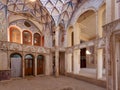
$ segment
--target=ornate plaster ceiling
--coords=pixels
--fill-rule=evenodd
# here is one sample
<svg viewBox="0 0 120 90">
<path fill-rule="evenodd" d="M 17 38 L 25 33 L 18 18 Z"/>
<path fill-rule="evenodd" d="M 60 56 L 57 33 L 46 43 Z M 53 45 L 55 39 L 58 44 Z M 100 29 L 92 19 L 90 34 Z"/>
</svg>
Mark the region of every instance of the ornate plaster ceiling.
<svg viewBox="0 0 120 90">
<path fill-rule="evenodd" d="M 54 20 L 56 23 L 56 24 L 62 21 L 63 19 L 64 22 L 68 21 L 71 17 L 71 16 L 75 9 L 78 3 L 79 3 L 83 0 L 40 0 L 44 7 L 46 7 L 46 8 L 52 16 Z"/>
<path fill-rule="evenodd" d="M 51 22 L 52 19 L 50 15 L 46 9 L 47 8 L 43 7 L 41 3 L 37 1 L 35 2 L 30 2 L 30 0 L 7 0 L 9 1 L 5 1 L 1 2 L 5 5 L 3 6 L 7 6 L 8 11 L 18 14 L 23 14 L 25 16 L 33 18 L 38 21 L 42 23 L 46 23 Z"/>
<path fill-rule="evenodd" d="M 0 1 L 0 8 L 4 8 L 2 7 L 7 6 L 7 9 L 11 12 L 18 13 L 16 14 L 21 14 L 21 13 L 26 16 L 29 17 L 31 17 L 32 19 L 32 17 L 39 22 L 44 23 L 49 23 L 53 21 L 54 18 L 54 20 L 56 25 L 60 23 L 61 22 L 68 22 L 72 15 L 76 7 L 79 3 L 81 3 L 82 0 L 37 0 L 34 2 L 29 1 L 31 0 L 4 0 Z M 31 15 L 28 15 L 29 14 Z"/>
</svg>

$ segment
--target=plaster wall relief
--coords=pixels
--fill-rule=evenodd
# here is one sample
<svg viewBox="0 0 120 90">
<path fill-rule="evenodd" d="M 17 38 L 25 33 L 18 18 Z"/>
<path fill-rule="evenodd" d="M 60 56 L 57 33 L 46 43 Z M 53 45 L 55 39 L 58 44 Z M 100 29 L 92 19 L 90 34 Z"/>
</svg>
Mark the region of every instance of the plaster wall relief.
<svg viewBox="0 0 120 90">
<path fill-rule="evenodd" d="M 1 2 L 0 5 L 0 40 L 3 41 L 7 41 L 7 20 L 6 9 L 4 5 L 1 6 Z"/>
<path fill-rule="evenodd" d="M 4 41 L 1 41 L 0 44 L 0 49 L 4 51 L 7 51 L 8 49 L 8 43 Z"/>
<path fill-rule="evenodd" d="M 97 48 L 105 48 L 105 38 L 101 38 L 99 39 L 97 45 L 98 43 Z"/>
<path fill-rule="evenodd" d="M 45 47 L 49 47 L 48 48 L 52 47 L 53 41 L 52 43 L 52 39 L 51 30 L 48 28 L 46 28 L 45 31 L 44 36 L 45 34 L 44 39 L 45 43 Z"/>
<path fill-rule="evenodd" d="M 63 35 L 64 35 L 63 41 L 64 40 L 63 46 L 66 47 L 67 47 L 68 43 L 67 45 L 68 39 L 67 41 L 68 37 L 67 34 L 67 30 L 65 30 Z"/>
<path fill-rule="evenodd" d="M 5 51 L 14 51 L 18 52 L 16 51 L 21 52 L 21 51 L 24 52 L 33 52 L 36 53 L 34 52 L 39 53 L 44 53 L 49 54 L 50 53 L 50 49 L 49 48 L 34 46 L 28 45 L 24 45 L 15 43 L 5 42 L 0 42 L 0 50 Z"/>
<path fill-rule="evenodd" d="M 9 26 L 14 25 L 19 27 L 20 28 L 22 29 L 20 30 L 31 30 L 29 31 L 33 32 L 33 34 L 38 32 L 38 33 L 42 34 L 41 33 L 42 30 L 39 30 L 37 26 L 36 26 L 30 21 L 26 19 L 22 19 L 18 20 L 15 21 L 11 22 L 10 22 Z"/>
<path fill-rule="evenodd" d="M 28 52 L 35 52 L 36 50 L 36 48 L 34 47 L 23 45 L 23 51 Z"/>
<path fill-rule="evenodd" d="M 9 70 L 8 61 L 9 61 L 7 56 L 8 54 L 7 49 L 8 51 L 8 46 L 7 42 L 0 42 L 0 58 L 1 56 L 0 61 L 0 70 Z"/>
<path fill-rule="evenodd" d="M 23 46 L 21 44 L 13 43 L 8 43 L 8 50 L 19 51 L 23 51 Z"/>
<path fill-rule="evenodd" d="M 61 43 L 62 48 L 63 47 L 67 47 L 67 33 L 66 35 L 67 31 L 66 30 L 62 30 L 61 37 L 61 41 L 60 39 Z"/>
<path fill-rule="evenodd" d="M 8 66 L 8 62 L 7 51 L 4 51 L 0 50 L 0 58 L 1 56 L 0 63 L 0 70 L 9 70 Z"/>
</svg>

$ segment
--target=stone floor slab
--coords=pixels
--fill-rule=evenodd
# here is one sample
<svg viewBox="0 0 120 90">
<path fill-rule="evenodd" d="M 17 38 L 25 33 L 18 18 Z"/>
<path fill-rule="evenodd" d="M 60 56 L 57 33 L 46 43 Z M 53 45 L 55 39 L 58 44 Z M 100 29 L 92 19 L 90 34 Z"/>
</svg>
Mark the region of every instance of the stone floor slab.
<svg viewBox="0 0 120 90">
<path fill-rule="evenodd" d="M 69 77 L 61 76 L 58 78 L 57 78 L 50 76 L 39 76 L 37 77 L 28 77 L 24 79 L 16 79 L 8 81 L 2 82 L 0 82 L 0 90 L 107 90 L 104 88 L 102 88 L 92 84 L 82 81 L 74 79 Z"/>
</svg>

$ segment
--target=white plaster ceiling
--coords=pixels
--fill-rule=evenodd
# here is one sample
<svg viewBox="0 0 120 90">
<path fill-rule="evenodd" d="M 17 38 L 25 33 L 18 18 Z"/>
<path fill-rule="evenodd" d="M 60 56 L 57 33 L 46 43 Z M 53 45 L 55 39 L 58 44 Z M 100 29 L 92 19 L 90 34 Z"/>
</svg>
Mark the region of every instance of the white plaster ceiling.
<svg viewBox="0 0 120 90">
<path fill-rule="evenodd" d="M 92 11 L 88 11 L 86 12 L 80 16 L 80 19 L 79 17 L 78 22 L 80 26 L 81 30 L 81 34 L 80 35 L 83 39 L 87 41 L 95 38 L 96 36 L 96 14 Z"/>
</svg>

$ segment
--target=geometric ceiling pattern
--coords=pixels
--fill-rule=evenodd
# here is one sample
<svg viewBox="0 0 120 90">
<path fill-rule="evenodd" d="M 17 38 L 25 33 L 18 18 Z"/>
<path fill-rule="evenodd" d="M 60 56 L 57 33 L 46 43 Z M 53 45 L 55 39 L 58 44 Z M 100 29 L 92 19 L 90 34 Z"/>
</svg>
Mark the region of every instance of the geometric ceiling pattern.
<svg viewBox="0 0 120 90">
<path fill-rule="evenodd" d="M 37 21 L 41 23 L 46 23 L 51 22 L 52 19 L 48 12 L 45 8 L 46 7 L 42 7 L 42 4 L 40 2 L 36 1 L 37 2 L 32 2 L 29 0 L 6 0 L 2 1 L 2 2 L 6 8 L 6 5 L 8 10 L 8 11 L 12 13 L 21 14 L 27 17 L 27 18 L 31 18 L 36 20 Z"/>
<path fill-rule="evenodd" d="M 76 7 L 76 5 L 80 3 L 82 1 L 80 0 L 40 0 L 42 3 L 45 8 L 46 6 L 46 8 L 52 16 L 55 21 L 57 22 L 55 23 L 62 21 L 60 20 L 68 21 L 70 19 L 73 12 Z"/>
<path fill-rule="evenodd" d="M 7 8 L 10 13 L 14 13 L 23 15 L 27 17 L 28 18 L 30 17 L 31 18 L 39 22 L 40 23 L 44 23 L 44 24 L 48 23 L 47 24 L 52 22 L 52 24 L 54 19 L 54 24 L 58 25 L 61 22 L 65 23 L 68 22 L 72 15 L 76 7 L 79 3 L 81 3 L 82 0 L 36 0 L 33 2 L 30 0 L 3 0 L 1 1 L 0 2 L 0 9 L 4 7 L 8 7 Z"/>
</svg>

